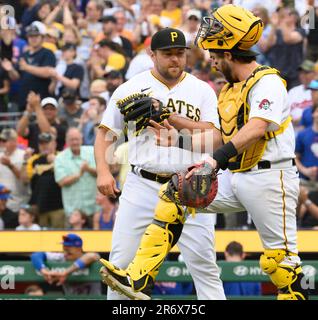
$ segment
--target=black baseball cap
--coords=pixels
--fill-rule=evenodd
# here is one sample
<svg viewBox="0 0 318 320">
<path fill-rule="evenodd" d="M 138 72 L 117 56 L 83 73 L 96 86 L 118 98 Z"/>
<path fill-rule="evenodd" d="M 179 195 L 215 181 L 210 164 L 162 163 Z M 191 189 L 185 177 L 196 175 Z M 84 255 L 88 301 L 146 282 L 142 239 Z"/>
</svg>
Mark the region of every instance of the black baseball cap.
<svg viewBox="0 0 318 320">
<path fill-rule="evenodd" d="M 151 49 L 152 51 L 160 49 L 181 48 L 185 48 L 189 49 L 186 44 L 186 40 L 184 35 L 182 31 L 177 29 L 171 28 L 164 28 L 153 35 L 151 42 Z"/>
</svg>

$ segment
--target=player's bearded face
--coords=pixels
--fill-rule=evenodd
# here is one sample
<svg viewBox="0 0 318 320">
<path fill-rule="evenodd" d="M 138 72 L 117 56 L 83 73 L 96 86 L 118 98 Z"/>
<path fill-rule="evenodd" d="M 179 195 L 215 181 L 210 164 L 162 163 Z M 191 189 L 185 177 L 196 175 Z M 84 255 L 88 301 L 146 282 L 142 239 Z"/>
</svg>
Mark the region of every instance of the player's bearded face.
<svg viewBox="0 0 318 320">
<path fill-rule="evenodd" d="M 220 56 L 215 53 L 211 52 L 210 55 L 212 62 L 212 66 L 216 68 L 218 71 L 222 72 L 225 78 L 229 83 L 233 83 L 236 82 L 236 79 L 234 79 L 231 68 L 229 64 L 224 58 Z"/>
<path fill-rule="evenodd" d="M 164 78 L 168 80 L 174 80 L 179 78 L 184 70 L 186 65 L 186 49 L 180 48 L 174 48 L 176 49 L 156 50 L 154 57 L 154 63 L 160 75 Z"/>
</svg>

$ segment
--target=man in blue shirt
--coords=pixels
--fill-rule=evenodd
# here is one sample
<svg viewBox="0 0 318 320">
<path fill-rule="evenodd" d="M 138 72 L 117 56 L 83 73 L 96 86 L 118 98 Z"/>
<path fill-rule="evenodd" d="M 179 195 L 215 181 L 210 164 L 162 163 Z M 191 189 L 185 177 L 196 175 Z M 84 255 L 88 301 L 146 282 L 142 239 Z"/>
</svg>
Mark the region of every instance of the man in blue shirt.
<svg viewBox="0 0 318 320">
<path fill-rule="evenodd" d="M 261 284 L 257 282 L 245 282 L 242 281 L 238 282 L 223 282 L 224 291 L 226 296 L 238 296 L 257 295 L 261 295 Z M 225 255 L 225 260 L 231 262 L 239 262 L 245 259 L 245 254 L 243 250 L 243 246 L 238 242 L 232 240 L 227 246 L 224 253 Z"/>
<path fill-rule="evenodd" d="M 52 69 L 56 64 L 56 59 L 54 54 L 49 50 L 42 47 L 42 46 L 46 32 L 46 28 L 44 24 L 38 21 L 34 21 L 30 26 L 26 28 L 26 31 L 29 49 L 23 53 L 19 61 L 18 70 L 14 69 L 12 65 L 8 66 L 7 70 L 12 81 L 13 80 L 21 79 L 21 88 L 18 101 L 20 111 L 25 110 L 26 104 L 26 98 L 30 91 L 40 94 L 41 98 L 49 97 L 49 85 L 51 81 L 51 77 L 53 76 Z"/>
<path fill-rule="evenodd" d="M 309 87 L 312 91 L 313 101 L 313 106 L 311 109 L 311 113 L 313 121 L 312 125 L 298 133 L 296 141 L 296 162 L 298 169 L 300 173 L 301 182 L 309 187 L 315 188 L 317 184 L 318 166 L 318 80 L 314 80 L 310 83 Z"/>
<path fill-rule="evenodd" d="M 311 127 L 313 123 L 313 118 L 312 114 L 313 112 L 312 107 L 308 107 L 310 108 L 306 108 L 303 113 L 299 124 L 305 128 Z M 313 105 L 318 104 L 318 81 L 316 80 L 312 80 L 314 81 L 311 81 L 307 88 L 311 90 L 312 101 Z"/>
</svg>

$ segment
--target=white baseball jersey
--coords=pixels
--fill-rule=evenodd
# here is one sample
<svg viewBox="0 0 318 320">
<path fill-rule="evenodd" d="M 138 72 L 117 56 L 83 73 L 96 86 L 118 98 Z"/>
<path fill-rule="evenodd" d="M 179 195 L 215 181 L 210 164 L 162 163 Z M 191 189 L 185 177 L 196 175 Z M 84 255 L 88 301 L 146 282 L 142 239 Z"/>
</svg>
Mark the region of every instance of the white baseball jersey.
<svg viewBox="0 0 318 320">
<path fill-rule="evenodd" d="M 192 120 L 197 121 L 204 121 L 213 123 L 219 129 L 219 121 L 217 111 L 217 99 L 215 94 L 209 85 L 190 74 L 186 73 L 180 82 L 170 90 L 168 87 L 154 76 L 150 70 L 137 75 L 122 85 L 114 92 L 104 113 L 101 123 L 104 126 L 118 133 L 124 128 L 124 124 L 123 117 L 116 104 L 117 101 L 135 93 L 139 93 L 144 92 L 159 100 L 172 111 Z M 150 137 L 146 134 L 142 134 L 137 137 L 129 137 L 129 162 L 150 172 L 170 174 L 184 169 L 201 159 L 201 154 L 194 153 L 174 147 L 169 148 L 157 146 L 154 137 Z"/>
<path fill-rule="evenodd" d="M 273 131 L 278 130 L 280 125 L 287 119 L 290 114 L 290 107 L 288 104 L 288 98 L 286 89 L 281 80 L 277 75 L 265 75 L 260 79 L 250 91 L 248 98 L 248 102 L 251 108 L 249 115 L 249 119 L 254 118 L 261 118 L 270 122 L 267 131 Z M 291 122 L 283 134 L 277 135 L 275 139 L 270 139 L 267 144 L 262 160 L 267 160 L 273 162 L 295 158 L 295 139 L 293 126 Z"/>
</svg>

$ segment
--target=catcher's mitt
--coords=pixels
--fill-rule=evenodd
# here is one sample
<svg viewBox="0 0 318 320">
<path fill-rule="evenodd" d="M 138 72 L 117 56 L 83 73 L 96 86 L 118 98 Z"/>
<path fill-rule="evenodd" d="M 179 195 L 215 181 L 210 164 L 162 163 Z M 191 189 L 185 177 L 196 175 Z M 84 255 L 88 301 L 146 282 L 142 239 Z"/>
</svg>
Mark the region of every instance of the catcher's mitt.
<svg viewBox="0 0 318 320">
<path fill-rule="evenodd" d="M 213 201 L 216 196 L 218 188 L 217 172 L 207 163 L 203 163 L 202 165 L 196 166 L 196 171 L 189 179 L 185 179 L 185 177 L 188 172 L 179 172 L 173 175 L 171 179 L 168 184 L 167 190 L 165 195 L 172 201 L 177 204 L 187 206 L 193 208 L 205 208 Z M 190 167 L 189 171 L 194 168 L 195 167 Z"/>
<path fill-rule="evenodd" d="M 147 127 L 149 123 L 149 120 L 153 120 L 159 123 L 162 123 L 164 119 L 168 119 L 171 114 L 168 108 L 163 106 L 162 102 L 147 95 L 148 94 L 137 93 L 125 98 L 117 102 L 117 106 L 120 110 L 120 111 L 124 116 L 124 120 L 127 124 L 131 121 L 135 122 L 136 129 L 135 134 L 137 135 L 141 133 L 141 131 Z"/>
</svg>

